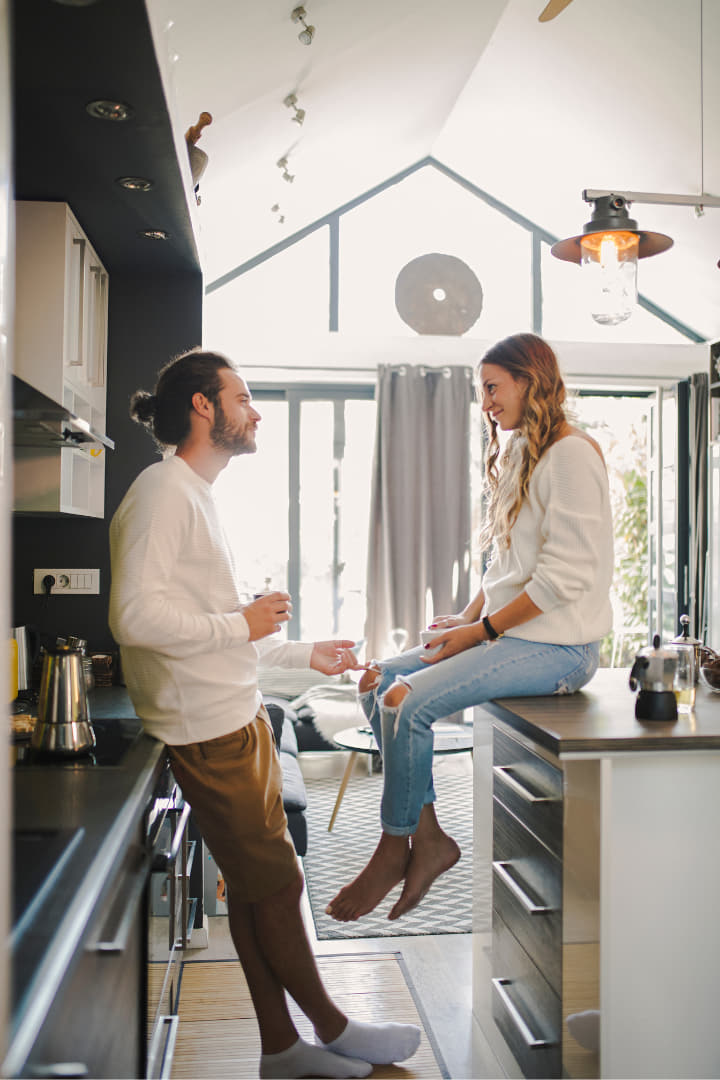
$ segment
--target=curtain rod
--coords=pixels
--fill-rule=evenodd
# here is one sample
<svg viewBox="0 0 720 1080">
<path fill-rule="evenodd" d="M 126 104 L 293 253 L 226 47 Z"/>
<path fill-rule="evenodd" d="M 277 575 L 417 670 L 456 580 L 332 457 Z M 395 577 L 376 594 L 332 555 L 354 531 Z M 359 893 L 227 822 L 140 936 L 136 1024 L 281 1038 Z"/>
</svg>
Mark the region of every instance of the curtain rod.
<svg viewBox="0 0 720 1080">
<path fill-rule="evenodd" d="M 309 372 L 331 372 L 337 375 L 348 373 L 376 374 L 379 366 L 398 366 L 425 368 L 467 367 L 475 367 L 471 362 L 445 361 L 434 364 L 422 361 L 395 360 L 397 361 L 380 361 L 377 366 L 369 367 L 352 366 L 346 367 L 313 365 L 300 367 L 293 365 L 285 365 L 269 363 L 265 364 L 248 364 L 242 363 L 237 366 L 242 370 L 292 371 L 300 375 Z"/>
</svg>

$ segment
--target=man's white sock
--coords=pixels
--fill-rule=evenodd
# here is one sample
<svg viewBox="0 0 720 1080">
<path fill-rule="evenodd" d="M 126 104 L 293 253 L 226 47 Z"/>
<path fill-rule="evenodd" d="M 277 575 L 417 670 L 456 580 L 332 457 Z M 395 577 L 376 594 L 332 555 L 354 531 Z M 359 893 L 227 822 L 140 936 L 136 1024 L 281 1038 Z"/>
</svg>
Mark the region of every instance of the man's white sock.
<svg viewBox="0 0 720 1080">
<path fill-rule="evenodd" d="M 337 1054 L 346 1055 L 364 1060 L 373 1064 L 389 1064 L 406 1060 L 414 1054 L 421 1042 L 421 1028 L 412 1024 L 388 1023 L 370 1023 L 348 1020 L 347 1026 L 339 1037 L 326 1045 L 315 1035 L 316 1042 Z"/>
<path fill-rule="evenodd" d="M 294 1044 L 282 1052 L 261 1055 L 259 1074 L 263 1080 L 285 1080 L 290 1077 L 294 1078 L 311 1077 L 345 1078 L 366 1077 L 372 1072 L 372 1067 L 366 1060 L 359 1060 L 328 1051 L 324 1047 L 314 1046 L 299 1038 Z"/>
<path fill-rule="evenodd" d="M 567 1016 L 567 1024 L 570 1034 L 582 1047 L 595 1052 L 599 1051 L 600 1033 L 600 1013 L 596 1010 L 588 1010 Z"/>
</svg>

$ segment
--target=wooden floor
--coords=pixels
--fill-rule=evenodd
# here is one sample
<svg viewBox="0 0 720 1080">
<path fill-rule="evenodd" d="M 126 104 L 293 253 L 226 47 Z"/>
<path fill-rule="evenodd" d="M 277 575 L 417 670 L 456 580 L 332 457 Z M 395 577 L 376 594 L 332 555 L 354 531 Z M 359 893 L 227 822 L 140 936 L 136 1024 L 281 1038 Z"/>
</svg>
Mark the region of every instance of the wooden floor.
<svg viewBox="0 0 720 1080">
<path fill-rule="evenodd" d="M 375 1070 L 373 1077 L 427 1078 L 445 1075 L 453 1080 L 501 1080 L 505 1077 L 520 1077 L 514 1062 L 496 1039 L 488 1005 L 487 1016 L 473 1015 L 473 955 L 482 964 L 489 955 L 490 934 L 395 937 L 318 941 L 308 903 L 303 907 L 307 931 L 325 981 L 334 995 L 334 985 L 341 987 L 351 975 L 356 978 L 360 963 L 367 963 L 366 995 L 354 995 L 348 1008 L 360 1019 L 396 1020 L 405 1017 L 398 1010 L 412 1007 L 428 1035 L 417 1055 L 403 1066 Z M 232 1076 L 237 1080 L 256 1077 L 259 1053 L 256 1025 L 251 1011 L 247 1017 L 234 1016 L 212 1021 L 198 1009 L 198 994 L 185 979 L 192 968 L 226 969 L 227 974 L 209 974 L 218 991 L 240 1001 L 243 978 L 238 964 L 215 964 L 202 962 L 235 959 L 225 916 L 210 917 L 208 949 L 187 951 L 185 968 L 180 999 L 181 1020 L 172 1074 L 173 1079 Z M 305 775 L 327 775 L 326 769 L 335 769 L 340 777 L 345 763 L 345 754 L 301 755 Z M 472 762 L 466 754 L 443 760 L 443 768 L 472 770 Z M 298 1013 L 297 1027 L 305 1037 L 305 1018 Z M 244 1025 L 240 1051 L 227 1049 L 238 1046 L 238 1027 Z M 208 1002 L 216 998 L 214 990 L 200 995 Z M 488 958 L 487 983 L 490 977 Z"/>
<path fill-rule="evenodd" d="M 180 1020 L 172 1070 L 173 1080 L 231 1077 L 236 1078 L 256 1075 L 260 1051 L 259 1040 L 249 992 L 239 964 L 233 961 L 189 961 L 183 967 L 179 1013 Z M 343 1011 L 362 1021 L 376 1022 L 390 1015 L 398 1021 L 423 1025 L 397 957 L 387 954 L 374 956 L 326 957 L 318 960 L 320 973 L 333 999 Z M 401 1076 L 411 1080 L 439 1080 L 443 1075 L 433 1051 L 431 1039 L 426 1032 L 419 1049 L 404 1066 L 376 1066 L 372 1075 L 377 1080 L 388 1080 Z M 291 1012 L 300 1035 L 309 1042 L 313 1041 L 312 1025 L 291 1001 Z"/>
</svg>

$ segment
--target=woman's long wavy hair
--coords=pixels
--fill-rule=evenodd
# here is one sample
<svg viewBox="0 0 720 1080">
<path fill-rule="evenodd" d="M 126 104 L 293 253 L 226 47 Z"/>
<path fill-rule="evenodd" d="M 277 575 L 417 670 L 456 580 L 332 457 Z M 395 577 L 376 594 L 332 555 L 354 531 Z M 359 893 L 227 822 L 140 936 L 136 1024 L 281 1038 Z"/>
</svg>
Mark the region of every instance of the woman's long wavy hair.
<svg viewBox="0 0 720 1080">
<path fill-rule="evenodd" d="M 495 540 L 498 546 L 509 545 L 510 532 L 528 493 L 531 476 L 542 455 L 557 439 L 567 419 L 565 409 L 566 391 L 554 351 L 542 338 L 530 333 L 521 333 L 506 338 L 495 345 L 483 357 L 481 364 L 493 364 L 505 370 L 516 380 L 526 384 L 525 408 L 520 427 L 513 432 L 503 453 L 498 438 L 498 425 L 486 412 L 485 419 L 490 435 L 485 467 L 488 508 L 481 536 L 482 550 L 488 549 Z"/>
</svg>

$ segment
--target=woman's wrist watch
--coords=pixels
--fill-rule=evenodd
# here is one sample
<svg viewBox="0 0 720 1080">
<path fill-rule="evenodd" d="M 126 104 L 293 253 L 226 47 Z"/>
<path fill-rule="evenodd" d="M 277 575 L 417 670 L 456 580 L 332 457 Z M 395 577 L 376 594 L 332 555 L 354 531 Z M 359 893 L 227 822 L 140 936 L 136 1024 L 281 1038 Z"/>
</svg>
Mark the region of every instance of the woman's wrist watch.
<svg viewBox="0 0 720 1080">
<path fill-rule="evenodd" d="M 498 633 L 492 625 L 488 616 L 484 616 L 481 620 L 490 641 L 496 640 L 503 636 L 503 633 Z"/>
</svg>

